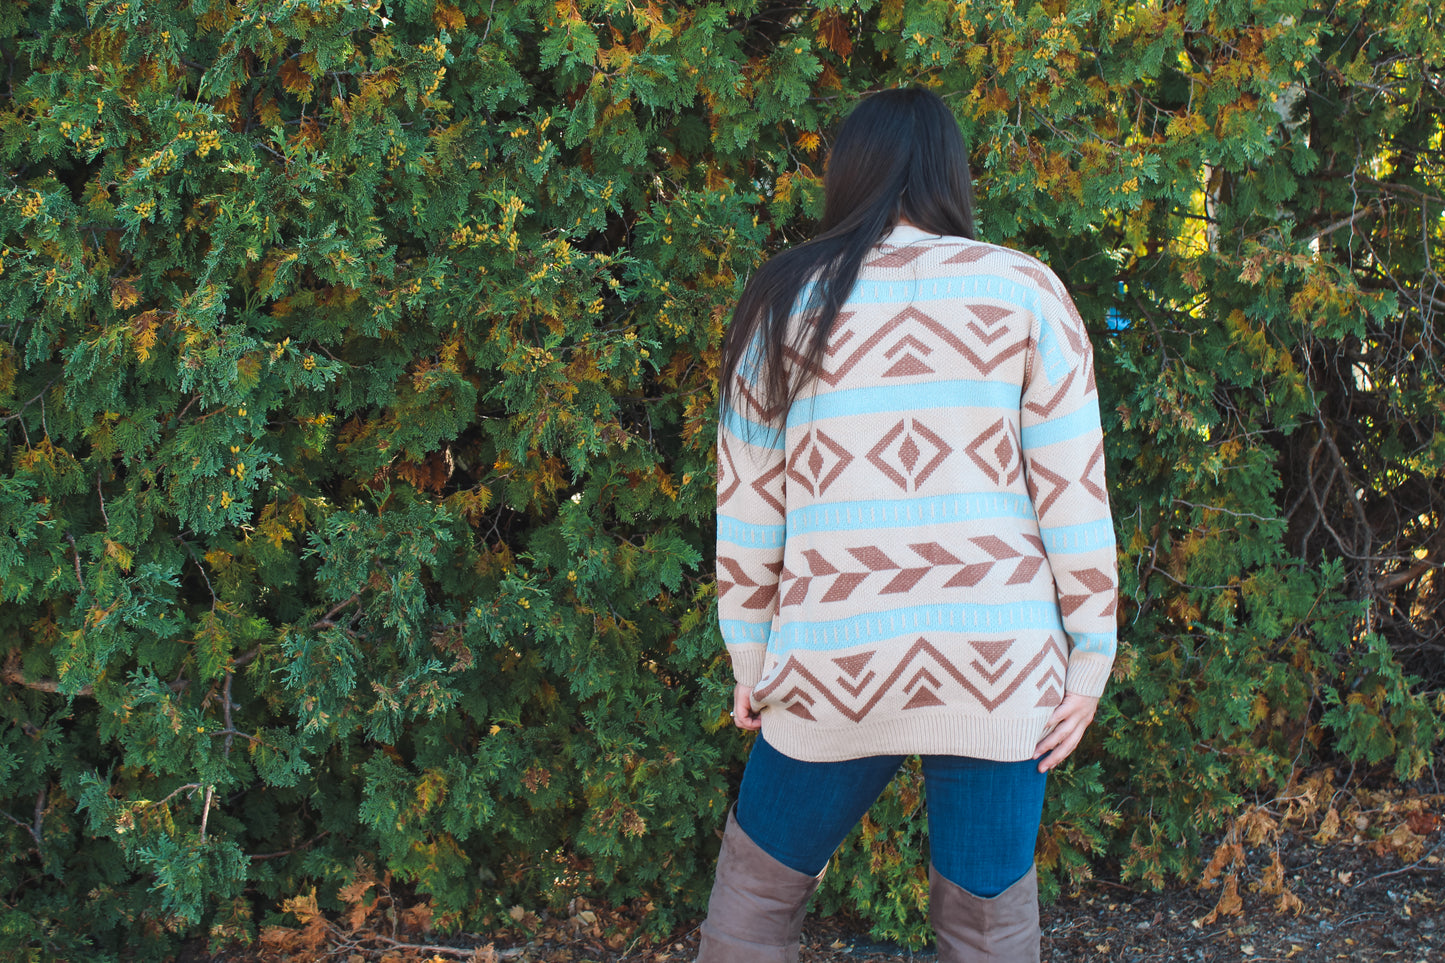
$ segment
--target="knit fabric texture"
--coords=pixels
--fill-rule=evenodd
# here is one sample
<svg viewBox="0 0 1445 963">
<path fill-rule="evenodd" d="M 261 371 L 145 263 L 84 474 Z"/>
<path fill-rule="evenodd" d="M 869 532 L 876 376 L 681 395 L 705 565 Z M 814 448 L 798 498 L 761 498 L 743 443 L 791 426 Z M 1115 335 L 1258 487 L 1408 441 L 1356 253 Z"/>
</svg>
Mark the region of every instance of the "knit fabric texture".
<svg viewBox="0 0 1445 963">
<path fill-rule="evenodd" d="M 865 257 L 855 286 L 828 336 L 824 357 L 777 431 L 783 413 L 764 410 L 755 384 L 756 356 L 741 365 L 733 405 L 721 413 L 718 438 L 717 578 L 720 625 L 738 683 L 751 686 L 767 742 L 797 760 L 829 761 L 895 753 L 950 754 L 1005 761 L 1029 759 L 1064 691 L 1098 697 L 1107 683 L 1116 647 L 1117 567 L 1091 347 L 1079 313 L 1056 275 L 1045 264 L 1014 250 L 900 225 Z"/>
</svg>

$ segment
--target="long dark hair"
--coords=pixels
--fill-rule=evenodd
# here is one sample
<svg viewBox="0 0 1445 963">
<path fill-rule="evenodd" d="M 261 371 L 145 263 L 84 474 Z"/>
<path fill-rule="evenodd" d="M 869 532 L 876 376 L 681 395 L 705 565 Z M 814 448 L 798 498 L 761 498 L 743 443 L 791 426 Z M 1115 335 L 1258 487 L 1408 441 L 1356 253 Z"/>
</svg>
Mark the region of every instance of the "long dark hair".
<svg viewBox="0 0 1445 963">
<path fill-rule="evenodd" d="M 975 238 L 972 189 L 967 152 L 956 118 L 938 95 L 921 87 L 879 91 L 861 100 L 838 129 L 824 175 L 825 203 L 820 233 L 810 241 L 774 256 L 751 278 L 737 304 L 724 343 L 719 386 L 721 403 L 739 410 L 737 376 L 745 371 L 752 397 L 746 417 L 780 431 L 789 408 L 820 363 L 830 330 L 855 283 L 866 252 L 904 218 L 928 233 Z M 814 285 L 800 315 L 813 324 L 789 325 L 800 294 L 809 281 Z M 790 350 L 802 359 L 791 379 L 784 359 Z"/>
</svg>

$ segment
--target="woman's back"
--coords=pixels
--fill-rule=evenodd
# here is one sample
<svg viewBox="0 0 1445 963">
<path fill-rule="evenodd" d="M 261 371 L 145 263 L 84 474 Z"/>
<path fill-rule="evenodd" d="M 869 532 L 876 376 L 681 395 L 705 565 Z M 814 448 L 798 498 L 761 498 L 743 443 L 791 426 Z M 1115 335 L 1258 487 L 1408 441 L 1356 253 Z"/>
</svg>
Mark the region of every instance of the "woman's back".
<svg viewBox="0 0 1445 963">
<path fill-rule="evenodd" d="M 790 350 L 791 377 L 805 374 L 807 387 L 792 405 L 781 437 L 760 426 L 778 418 L 759 403 L 760 391 L 741 374 L 719 434 L 719 609 L 735 665 L 756 663 L 755 705 L 783 710 L 763 713 L 766 739 L 790 757 L 821 761 L 873 753 L 930 752 L 1000 759 L 1028 759 L 1065 687 L 1089 695 L 1102 691 L 1114 650 L 1114 542 L 1103 483 L 1102 443 L 1089 342 L 1063 286 L 1043 264 L 1016 251 L 900 225 L 869 253 L 815 367 Z"/>
</svg>

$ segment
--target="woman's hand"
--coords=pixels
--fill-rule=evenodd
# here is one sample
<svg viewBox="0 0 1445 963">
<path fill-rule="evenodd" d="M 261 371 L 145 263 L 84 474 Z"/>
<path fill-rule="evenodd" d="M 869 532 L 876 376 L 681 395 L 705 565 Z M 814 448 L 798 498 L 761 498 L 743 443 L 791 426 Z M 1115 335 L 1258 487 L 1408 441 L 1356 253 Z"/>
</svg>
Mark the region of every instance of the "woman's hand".
<svg viewBox="0 0 1445 963">
<path fill-rule="evenodd" d="M 1045 736 L 1038 744 L 1033 758 L 1037 760 L 1043 757 L 1038 769 L 1043 774 L 1061 763 L 1074 751 L 1095 714 L 1099 699 L 1067 692 L 1063 700 L 1055 709 L 1048 722 Z"/>
<path fill-rule="evenodd" d="M 732 719 L 738 728 L 746 730 L 757 730 L 761 728 L 761 722 L 760 713 L 754 711 L 751 704 L 752 687 L 739 684 L 734 688 Z"/>
</svg>

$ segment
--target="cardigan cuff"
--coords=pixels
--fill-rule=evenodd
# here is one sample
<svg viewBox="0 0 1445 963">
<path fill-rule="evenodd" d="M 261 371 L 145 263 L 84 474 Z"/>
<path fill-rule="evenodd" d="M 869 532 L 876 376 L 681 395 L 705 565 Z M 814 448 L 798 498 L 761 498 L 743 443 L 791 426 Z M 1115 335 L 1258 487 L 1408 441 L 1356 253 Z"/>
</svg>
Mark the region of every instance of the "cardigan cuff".
<svg viewBox="0 0 1445 963">
<path fill-rule="evenodd" d="M 737 683 L 752 688 L 761 680 L 766 653 L 766 645 L 755 644 L 751 645 L 728 646 L 728 651 L 732 662 L 734 678 Z"/>
<path fill-rule="evenodd" d="M 1065 683 L 1066 691 L 1092 698 L 1100 698 L 1110 677 L 1113 660 L 1113 656 L 1100 653 L 1075 651 L 1070 656 Z"/>
</svg>

